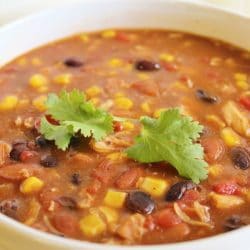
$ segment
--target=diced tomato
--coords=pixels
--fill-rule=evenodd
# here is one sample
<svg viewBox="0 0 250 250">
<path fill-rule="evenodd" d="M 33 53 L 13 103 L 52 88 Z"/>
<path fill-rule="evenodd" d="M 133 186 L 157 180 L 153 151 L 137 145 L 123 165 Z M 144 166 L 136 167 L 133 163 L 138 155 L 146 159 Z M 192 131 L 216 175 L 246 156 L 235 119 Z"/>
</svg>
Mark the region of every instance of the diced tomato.
<svg viewBox="0 0 250 250">
<path fill-rule="evenodd" d="M 244 106 L 247 110 L 250 110 L 250 97 L 248 96 L 244 96 L 246 97 L 241 97 L 240 100 L 240 104 Z"/>
<path fill-rule="evenodd" d="M 200 197 L 200 193 L 196 190 L 187 190 L 183 196 L 181 200 L 183 202 L 188 203 L 193 202 L 199 199 Z"/>
<path fill-rule="evenodd" d="M 50 189 L 45 189 L 40 193 L 39 200 L 41 203 L 43 208 L 48 211 L 54 212 L 58 210 L 60 206 L 57 202 L 53 202 L 58 198 L 58 193 L 56 192 L 54 192 Z"/>
<path fill-rule="evenodd" d="M 173 72 L 177 71 L 178 68 L 176 64 L 164 62 L 165 63 L 162 63 L 163 68 L 167 70 L 168 71 Z"/>
<path fill-rule="evenodd" d="M 201 139 L 201 145 L 203 146 L 205 154 L 205 160 L 210 163 L 214 163 L 222 158 L 225 152 L 225 148 L 224 143 L 220 138 L 209 136 L 211 137 L 205 137 Z"/>
<path fill-rule="evenodd" d="M 164 228 L 168 228 L 179 224 L 182 222 L 180 218 L 176 215 L 172 209 L 168 208 L 165 209 L 156 213 L 155 216 L 155 222 L 160 226 Z"/>
<path fill-rule="evenodd" d="M 223 183 L 220 183 L 213 186 L 213 189 L 216 193 L 228 195 L 233 195 L 238 193 L 239 191 L 239 187 L 236 183 L 232 182 L 227 182 Z"/>
<path fill-rule="evenodd" d="M 23 151 L 22 151 L 20 155 L 20 159 L 22 162 L 26 162 L 30 160 L 35 156 L 37 155 L 37 153 L 33 151 L 25 150 Z"/>
<path fill-rule="evenodd" d="M 101 186 L 101 182 L 99 180 L 95 179 L 91 182 L 91 183 L 86 189 L 86 191 L 90 193 L 90 194 L 94 194 L 98 193 L 99 189 L 100 191 Z"/>
<path fill-rule="evenodd" d="M 57 213 L 53 218 L 53 223 L 56 229 L 64 234 L 68 236 L 76 236 L 78 229 L 77 231 L 78 225 L 78 221 L 76 217 L 69 213 L 65 212 L 59 212 L 61 213 Z"/>
<path fill-rule="evenodd" d="M 151 231 L 155 229 L 155 221 L 153 216 L 152 215 L 148 215 L 150 216 L 147 216 L 145 222 L 144 227 Z"/>
<path fill-rule="evenodd" d="M 54 125 L 59 125 L 59 122 L 56 120 L 50 115 L 46 115 L 46 118 L 48 122 Z"/>
<path fill-rule="evenodd" d="M 141 93 L 146 95 L 153 96 L 157 96 L 158 94 L 158 87 L 156 83 L 154 82 L 142 81 L 138 81 L 140 82 L 136 82 L 132 83 L 131 87 Z"/>
<path fill-rule="evenodd" d="M 141 169 L 137 168 L 131 168 L 120 175 L 116 181 L 115 184 L 118 188 L 122 189 L 126 189 L 134 187 L 137 181 L 142 174 L 142 173 Z"/>
<path fill-rule="evenodd" d="M 130 39 L 129 35 L 123 32 L 118 32 L 116 36 L 116 40 L 123 42 L 130 42 L 131 39 Z"/>
<path fill-rule="evenodd" d="M 123 130 L 123 126 L 121 122 L 115 121 L 113 123 L 113 127 L 115 132 L 119 132 Z"/>
</svg>

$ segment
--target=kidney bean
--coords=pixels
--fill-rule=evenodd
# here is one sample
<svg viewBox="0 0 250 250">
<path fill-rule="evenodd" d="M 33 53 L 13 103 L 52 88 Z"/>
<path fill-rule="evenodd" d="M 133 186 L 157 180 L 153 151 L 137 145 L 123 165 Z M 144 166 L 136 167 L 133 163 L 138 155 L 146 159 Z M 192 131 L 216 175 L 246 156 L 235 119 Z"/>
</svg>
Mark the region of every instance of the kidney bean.
<svg viewBox="0 0 250 250">
<path fill-rule="evenodd" d="M 151 214 L 155 208 L 155 203 L 153 199 L 147 194 L 143 192 L 139 191 L 133 191 L 128 194 L 126 200 L 126 207 L 130 210 L 134 212 L 145 214 Z"/>
<path fill-rule="evenodd" d="M 160 67 L 161 69 L 160 64 L 153 62 L 145 60 L 140 60 L 142 61 L 137 61 L 135 64 L 135 68 L 140 71 L 155 71 L 160 69 Z"/>
<path fill-rule="evenodd" d="M 227 219 L 224 224 L 224 227 L 226 231 L 229 231 L 237 229 L 245 225 L 245 223 L 244 223 L 239 215 L 232 215 L 231 217 L 227 218 Z"/>
<path fill-rule="evenodd" d="M 78 59 L 74 58 L 69 58 L 65 60 L 64 63 L 67 67 L 81 67 L 83 64 L 83 62 Z"/>
<path fill-rule="evenodd" d="M 74 198 L 67 196 L 62 196 L 56 199 L 56 201 L 63 207 L 65 207 L 71 209 L 76 209 L 77 207 L 77 203 Z"/>
<path fill-rule="evenodd" d="M 242 147 L 234 147 L 231 151 L 231 158 L 235 166 L 243 170 L 245 170 L 249 168 L 250 166 L 250 154 L 248 150 Z"/>
<path fill-rule="evenodd" d="M 39 137 L 36 137 L 35 141 L 36 145 L 37 145 L 41 148 L 45 148 L 49 145 L 49 141 L 47 140 L 42 136 L 37 136 Z"/>
<path fill-rule="evenodd" d="M 167 208 L 165 209 L 160 211 L 155 214 L 155 220 L 158 225 L 164 228 L 168 228 L 179 224 L 182 222 L 181 220 L 174 212 L 171 208 Z"/>
<path fill-rule="evenodd" d="M 224 143 L 221 139 L 214 136 L 210 136 L 208 137 L 202 137 L 201 140 L 201 144 L 204 149 L 205 155 L 205 160 L 209 163 L 214 163 L 222 158 L 225 152 L 225 148 Z"/>
<path fill-rule="evenodd" d="M 204 91 L 205 90 L 198 89 L 196 92 L 196 94 L 197 98 L 207 103 L 213 104 L 218 102 L 218 98 L 215 96 L 213 96 Z"/>
<path fill-rule="evenodd" d="M 189 181 L 182 181 L 173 185 L 169 190 L 166 195 L 166 201 L 175 201 L 181 199 L 187 190 L 190 190 L 196 188 L 196 186 L 193 182 Z"/>
<path fill-rule="evenodd" d="M 113 123 L 113 128 L 115 132 L 119 132 L 123 130 L 123 126 L 121 122 L 115 121 Z"/>
<path fill-rule="evenodd" d="M 16 161 L 20 161 L 20 156 L 23 151 L 28 150 L 27 143 L 26 141 L 19 141 L 21 142 L 17 142 L 13 143 L 12 148 L 12 150 L 10 152 L 10 157 L 11 159 Z"/>
<path fill-rule="evenodd" d="M 45 155 L 47 156 L 43 156 L 40 161 L 40 164 L 45 167 L 47 168 L 56 167 L 57 165 L 57 160 L 54 156 L 50 155 Z"/>
</svg>

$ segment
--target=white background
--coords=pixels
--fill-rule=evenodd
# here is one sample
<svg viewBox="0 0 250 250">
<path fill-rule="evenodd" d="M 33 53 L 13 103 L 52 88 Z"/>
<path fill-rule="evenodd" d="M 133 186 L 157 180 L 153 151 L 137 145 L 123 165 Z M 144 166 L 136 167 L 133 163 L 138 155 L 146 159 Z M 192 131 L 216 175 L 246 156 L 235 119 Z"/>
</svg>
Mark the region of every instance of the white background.
<svg viewBox="0 0 250 250">
<path fill-rule="evenodd" d="M 70 2 L 78 2 L 82 0 L 0 0 L 0 24 L 2 24 L 21 17 L 28 14 L 44 9 Z M 219 6 L 225 8 L 230 9 L 237 12 L 240 12 L 250 17 L 250 0 L 186 0 L 188 1 L 202 3 L 207 3 Z M 134 1 L 132 0 L 123 0 L 126 1 Z"/>
</svg>

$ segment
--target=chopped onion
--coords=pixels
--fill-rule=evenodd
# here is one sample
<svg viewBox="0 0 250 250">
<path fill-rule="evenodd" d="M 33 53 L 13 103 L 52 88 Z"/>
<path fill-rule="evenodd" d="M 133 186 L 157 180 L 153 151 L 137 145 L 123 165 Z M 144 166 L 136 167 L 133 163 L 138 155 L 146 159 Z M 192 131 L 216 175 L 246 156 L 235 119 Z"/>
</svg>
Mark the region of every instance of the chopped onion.
<svg viewBox="0 0 250 250">
<path fill-rule="evenodd" d="M 209 207 L 202 205 L 197 201 L 194 202 L 194 207 L 195 211 L 200 219 L 201 219 L 201 221 L 206 223 L 210 221 Z"/>
</svg>

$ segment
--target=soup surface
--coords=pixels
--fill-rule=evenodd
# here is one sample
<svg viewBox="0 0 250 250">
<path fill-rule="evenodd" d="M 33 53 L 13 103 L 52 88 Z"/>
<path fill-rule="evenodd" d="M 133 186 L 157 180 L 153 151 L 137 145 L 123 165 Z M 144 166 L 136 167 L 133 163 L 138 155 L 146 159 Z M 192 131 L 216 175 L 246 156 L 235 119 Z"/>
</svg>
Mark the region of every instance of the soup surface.
<svg viewBox="0 0 250 250">
<path fill-rule="evenodd" d="M 250 97 L 250 54 L 220 42 L 178 32 L 155 30 L 106 30 L 101 32 L 79 35 L 41 47 L 18 58 L 0 69 L 0 110 L 1 116 L 0 139 L 0 212 L 36 229 L 62 236 L 83 240 L 113 244 L 153 244 L 184 241 L 206 237 L 242 227 L 250 224 L 250 155 L 249 147 L 250 127 L 249 123 Z M 115 117 L 113 123 L 113 132 L 107 133 L 99 140 L 81 135 L 80 129 L 72 132 L 69 145 L 65 150 L 57 149 L 65 138 L 64 132 L 60 130 L 61 120 L 47 112 L 49 105 L 45 103 L 49 92 L 59 94 L 63 88 L 68 95 L 74 88 L 78 94 L 84 92 L 89 106 L 84 107 L 85 111 L 96 107 Z M 152 146 L 146 153 L 143 149 L 137 157 L 130 157 L 123 151 L 135 144 L 135 137 L 139 134 L 145 138 L 149 130 L 143 130 L 139 118 L 147 115 L 149 123 L 159 121 L 159 117 L 169 109 L 180 115 L 176 122 L 187 116 L 200 123 L 204 127 L 193 138 L 184 126 L 164 130 L 164 136 L 173 133 L 175 139 L 165 144 L 164 138 L 155 130 L 150 142 Z M 200 159 L 202 175 L 198 179 L 192 176 L 197 169 L 188 162 L 193 152 L 187 154 L 185 137 L 188 133 L 190 139 L 187 145 L 195 145 L 204 150 L 204 160 Z M 57 137 L 57 147 L 49 135 L 41 131 L 41 116 L 56 130 L 49 132 Z M 61 115 L 79 117 L 78 113 L 70 112 L 69 105 L 61 106 Z M 166 161 L 148 160 L 156 150 Z M 178 166 L 191 169 L 188 174 L 178 171 Z M 182 158 L 179 150 L 183 146 L 183 153 L 188 158 Z M 175 159 L 178 164 L 169 164 L 170 159 Z M 168 145 L 167 153 L 161 149 Z M 203 158 L 203 153 L 201 149 L 198 154 Z M 89 129 L 94 138 L 94 130 Z M 163 123 L 163 129 L 169 126 Z M 88 119 L 81 123 L 88 124 Z M 194 156 L 193 161 L 199 160 Z M 54 105 L 51 98 L 50 105 Z M 103 126 L 104 122 L 96 126 Z"/>
</svg>

